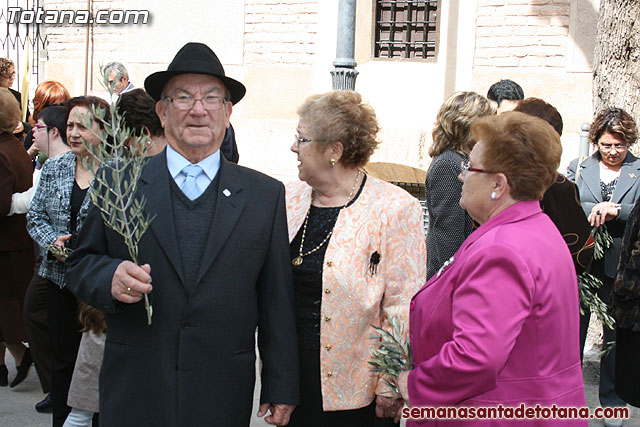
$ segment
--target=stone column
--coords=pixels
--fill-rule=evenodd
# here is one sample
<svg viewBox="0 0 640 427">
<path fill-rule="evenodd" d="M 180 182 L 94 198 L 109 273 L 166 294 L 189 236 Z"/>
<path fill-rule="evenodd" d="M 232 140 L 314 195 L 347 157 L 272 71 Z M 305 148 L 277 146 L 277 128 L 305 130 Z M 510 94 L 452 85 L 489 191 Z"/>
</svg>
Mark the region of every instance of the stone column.
<svg viewBox="0 0 640 427">
<path fill-rule="evenodd" d="M 335 61 L 333 62 L 334 68 L 331 72 L 334 90 L 355 90 L 355 82 L 358 72 L 355 68 L 357 64 L 354 58 L 355 23 L 356 5 L 356 0 L 339 0 L 339 7 L 337 45 L 337 55 Z"/>
</svg>

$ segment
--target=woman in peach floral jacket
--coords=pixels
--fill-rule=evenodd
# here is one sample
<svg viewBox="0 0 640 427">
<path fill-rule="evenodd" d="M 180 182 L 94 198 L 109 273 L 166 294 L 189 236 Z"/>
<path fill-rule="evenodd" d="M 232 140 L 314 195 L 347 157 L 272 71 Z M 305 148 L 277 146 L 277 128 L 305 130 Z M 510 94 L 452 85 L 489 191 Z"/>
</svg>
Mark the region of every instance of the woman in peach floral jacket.
<svg viewBox="0 0 640 427">
<path fill-rule="evenodd" d="M 290 426 L 371 426 L 377 417 L 392 417 L 398 409 L 381 396 L 390 395 L 388 386 L 369 368 L 372 325 L 389 327 L 387 316 L 397 317 L 407 325 L 410 298 L 423 285 L 426 275 L 426 254 L 422 212 L 419 201 L 400 188 L 366 175 L 360 168 L 365 165 L 378 144 L 376 137 L 379 128 L 373 108 L 362 102 L 359 94 L 349 91 L 334 91 L 309 97 L 298 111 L 300 119 L 292 151 L 297 154 L 299 181 L 289 183 L 286 194 L 289 235 L 294 278 L 301 371 L 301 403 L 291 417 Z"/>
</svg>

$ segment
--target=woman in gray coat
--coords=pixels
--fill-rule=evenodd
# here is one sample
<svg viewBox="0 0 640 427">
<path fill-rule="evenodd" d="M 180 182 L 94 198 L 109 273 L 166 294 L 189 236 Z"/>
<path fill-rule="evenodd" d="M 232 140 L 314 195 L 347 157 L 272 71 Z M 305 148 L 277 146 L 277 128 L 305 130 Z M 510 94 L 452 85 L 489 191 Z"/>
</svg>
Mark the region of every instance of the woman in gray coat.
<svg viewBox="0 0 640 427">
<path fill-rule="evenodd" d="M 598 291 L 598 295 L 605 303 L 609 301 L 620 255 L 621 242 L 629 215 L 640 194 L 640 160 L 629 152 L 629 147 L 637 142 L 637 127 L 631 116 L 620 108 L 608 108 L 597 114 L 590 128 L 589 139 L 598 149 L 593 155 L 580 162 L 577 158 L 570 163 L 567 176 L 577 184 L 582 207 L 592 226 L 599 226 L 606 224 L 607 230 L 613 239 L 612 245 L 605 251 L 603 259 L 593 261 L 589 272 L 602 280 L 603 285 Z M 615 348 L 601 359 L 599 396 L 602 407 L 625 406 L 625 402 L 616 395 L 614 378 L 615 362 Z M 584 347 L 590 316 L 589 312 L 581 316 L 581 350 Z M 604 327 L 604 343 L 615 341 L 616 331 Z"/>
</svg>

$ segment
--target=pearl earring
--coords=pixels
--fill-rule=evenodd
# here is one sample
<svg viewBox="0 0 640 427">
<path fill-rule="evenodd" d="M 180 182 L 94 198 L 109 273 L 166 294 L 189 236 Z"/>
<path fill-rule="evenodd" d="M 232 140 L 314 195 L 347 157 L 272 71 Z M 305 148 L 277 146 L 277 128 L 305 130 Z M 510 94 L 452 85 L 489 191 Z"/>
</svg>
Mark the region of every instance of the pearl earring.
<svg viewBox="0 0 640 427">
<path fill-rule="evenodd" d="M 334 159 L 332 158 L 330 161 L 330 167 L 333 168 L 334 168 L 336 163 Z"/>
<path fill-rule="evenodd" d="M 497 196 L 497 195 L 495 191 L 491 193 L 490 196 L 491 200 L 495 200 Z"/>
</svg>

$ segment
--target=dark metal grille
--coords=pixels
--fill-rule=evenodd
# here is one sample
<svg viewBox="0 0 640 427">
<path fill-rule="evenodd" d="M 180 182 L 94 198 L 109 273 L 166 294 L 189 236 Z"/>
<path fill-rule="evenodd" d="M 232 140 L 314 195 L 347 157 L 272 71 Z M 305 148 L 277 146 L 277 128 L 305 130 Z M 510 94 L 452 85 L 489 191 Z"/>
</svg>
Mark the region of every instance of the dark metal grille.
<svg viewBox="0 0 640 427">
<path fill-rule="evenodd" d="M 437 45 L 438 0 L 377 0 L 375 14 L 375 37 L 374 58 L 420 58 L 424 59 L 435 58 Z"/>
<path fill-rule="evenodd" d="M 30 87 L 35 88 L 39 82 L 39 63 L 41 51 L 46 45 L 46 37 L 42 32 L 41 26 L 38 23 L 28 24 L 9 23 L 9 13 L 8 9 L 18 7 L 24 10 L 35 11 L 39 10 L 42 6 L 43 0 L 6 0 L 6 6 L 4 3 L 0 8 L 1 22 L 5 24 L 6 34 L 0 34 L 1 42 L 1 49 L 0 56 L 11 59 L 15 63 L 16 75 L 14 87 L 19 91 L 23 91 L 22 87 L 24 72 L 24 59 L 27 49 L 31 50 L 30 67 L 31 78 L 30 81 Z"/>
</svg>

